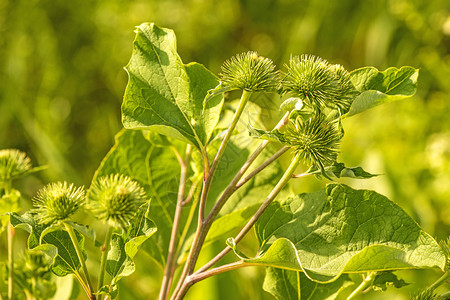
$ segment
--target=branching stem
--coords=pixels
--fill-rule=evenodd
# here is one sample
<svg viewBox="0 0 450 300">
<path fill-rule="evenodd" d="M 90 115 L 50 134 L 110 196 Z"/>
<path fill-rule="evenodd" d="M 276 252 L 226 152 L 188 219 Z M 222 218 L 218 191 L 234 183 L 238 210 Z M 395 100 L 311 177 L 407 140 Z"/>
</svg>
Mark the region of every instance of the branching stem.
<svg viewBox="0 0 450 300">
<path fill-rule="evenodd" d="M 207 155 L 202 153 L 202 157 L 204 166 L 204 177 L 202 190 L 200 199 L 199 208 L 198 224 L 193 243 L 183 270 L 174 294 L 179 290 L 187 275 L 192 273 L 199 255 L 201 247 L 205 237 L 204 229 L 205 221 L 205 211 L 206 201 L 215 171 L 223 155 L 227 145 L 242 113 L 252 93 L 244 90 L 237 108 L 233 117 L 230 125 L 221 144 L 210 168 L 207 162 Z"/>
<path fill-rule="evenodd" d="M 279 193 L 284 187 L 291 178 L 300 161 L 300 155 L 297 153 L 292 160 L 288 168 L 285 172 L 282 177 L 277 184 L 273 189 L 266 199 L 255 213 L 234 239 L 237 244 L 248 232 L 253 226 L 262 214 Z M 198 270 L 196 273 L 197 274 L 204 272 L 213 266 L 219 261 L 227 254 L 231 251 L 231 248 L 227 246 L 226 248 L 210 261 Z"/>
<path fill-rule="evenodd" d="M 186 183 L 187 179 L 188 171 L 189 160 L 191 151 L 191 146 L 187 144 L 185 156 L 184 160 L 179 159 L 180 165 L 180 180 L 177 199 L 177 204 L 176 206 L 173 224 L 165 269 L 163 279 L 159 296 L 159 300 L 164 300 L 167 298 L 170 288 L 172 273 L 176 255 L 177 243 L 178 239 L 177 239 L 182 213 L 185 194 Z"/>
<path fill-rule="evenodd" d="M 351 300 L 352 299 L 356 296 L 361 293 L 368 288 L 369 288 L 377 273 L 378 272 L 370 272 L 363 280 L 359 286 L 348 296 L 347 300 Z"/>
<path fill-rule="evenodd" d="M 265 162 L 263 167 L 260 168 L 250 176 L 246 177 L 248 179 L 238 187 L 236 187 L 239 181 L 251 165 L 261 153 L 266 146 L 268 145 L 269 141 L 265 140 L 261 144 L 250 157 L 238 172 L 222 194 L 205 220 L 204 216 L 204 204 L 202 209 L 202 201 L 205 203 L 214 172 L 217 166 L 218 161 L 223 154 L 225 147 L 224 141 L 228 141 L 231 136 L 232 129 L 234 129 L 237 123 L 238 118 L 235 117 L 240 115 L 242 112 L 243 107 L 248 100 L 246 97 L 250 98 L 250 93 L 244 91 L 239 105 L 242 109 L 238 109 L 235 114 L 232 122 L 226 136 L 223 140 L 212 166 L 209 175 L 203 185 L 200 208 L 199 220 L 197 229 L 193 244 L 190 251 L 183 271 L 178 283 L 178 285 L 173 295 L 172 299 L 174 299 L 182 287 L 185 280 L 188 275 L 192 274 L 202 245 L 213 222 L 217 216 L 220 210 L 233 193 L 241 186 L 251 178 L 264 169 L 269 164 L 284 153 L 285 153 L 287 149 L 280 150 L 272 158 Z M 288 121 L 289 113 L 286 113 L 274 129 L 281 129 Z"/>
</svg>

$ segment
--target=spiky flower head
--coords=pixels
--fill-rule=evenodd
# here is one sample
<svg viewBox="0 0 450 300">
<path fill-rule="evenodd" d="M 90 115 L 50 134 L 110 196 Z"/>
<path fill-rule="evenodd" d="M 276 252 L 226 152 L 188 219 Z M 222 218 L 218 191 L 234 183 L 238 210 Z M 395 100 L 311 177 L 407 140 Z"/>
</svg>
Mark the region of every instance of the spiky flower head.
<svg viewBox="0 0 450 300">
<path fill-rule="evenodd" d="M 312 55 L 301 55 L 300 57 L 296 56 L 291 58 L 284 77 L 283 84 L 284 92 L 289 92 L 305 101 L 308 104 L 318 109 L 322 106 L 330 106 L 330 102 L 334 99 L 339 96 L 339 81 L 334 71 L 326 60 Z"/>
<path fill-rule="evenodd" d="M 264 91 L 273 91 L 279 88 L 280 82 L 279 72 L 275 71 L 275 66 L 271 60 L 267 58 L 258 55 L 257 52 L 250 51 L 245 53 L 239 54 L 224 62 L 220 76 L 220 79 L 223 85 L 244 90 L 253 92 Z"/>
<path fill-rule="evenodd" d="M 31 160 L 26 155 L 26 153 L 16 149 L 4 149 L 0 151 L 0 182 L 4 182 L 20 176 L 27 172 L 31 167 Z"/>
<path fill-rule="evenodd" d="M 33 200 L 33 204 L 35 207 L 34 211 L 41 224 L 49 224 L 68 219 L 71 216 L 76 213 L 79 208 L 85 204 L 85 192 L 83 187 L 76 187 L 72 184 L 68 184 L 67 182 L 57 182 L 55 183 L 50 183 L 38 191 L 37 195 Z"/>
<path fill-rule="evenodd" d="M 133 216 L 135 215 L 138 209 L 146 200 L 146 195 L 144 190 L 137 182 L 132 180 L 128 177 L 120 174 L 112 174 L 108 176 L 101 177 L 94 182 L 90 189 L 88 197 L 88 208 L 98 219 L 108 221 L 115 225 L 124 226 L 128 225 Z"/>
<path fill-rule="evenodd" d="M 357 94 L 357 92 L 353 84 L 352 84 L 349 72 L 341 65 L 337 64 L 329 66 L 333 72 L 334 71 L 339 82 L 338 93 L 335 98 L 330 99 L 329 106 L 335 106 L 340 110 L 342 114 L 348 112 L 352 103 L 354 99 Z"/>
<path fill-rule="evenodd" d="M 413 295 L 411 299 L 414 300 L 445 300 L 446 298 L 441 297 L 437 295 L 435 291 L 432 289 L 426 289 L 419 291 L 417 294 Z"/>
<path fill-rule="evenodd" d="M 298 118 L 288 124 L 285 136 L 288 143 L 297 151 L 304 162 L 319 169 L 323 169 L 325 166 L 330 165 L 336 161 L 339 146 L 342 135 L 336 124 L 327 120 L 320 113 L 306 120 Z"/>
</svg>

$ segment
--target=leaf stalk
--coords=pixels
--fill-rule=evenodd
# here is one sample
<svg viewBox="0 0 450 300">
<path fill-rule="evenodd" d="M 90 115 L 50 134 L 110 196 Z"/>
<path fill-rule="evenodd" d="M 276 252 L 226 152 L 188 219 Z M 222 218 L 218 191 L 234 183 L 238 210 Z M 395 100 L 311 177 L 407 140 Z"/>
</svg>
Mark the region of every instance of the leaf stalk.
<svg viewBox="0 0 450 300">
<path fill-rule="evenodd" d="M 67 222 L 63 222 L 64 225 L 71 239 L 75 249 L 86 279 L 88 290 L 87 292 L 90 299 L 92 300 L 96 300 L 96 296 L 95 296 L 93 287 L 87 268 L 83 255 L 74 230 L 72 226 L 68 223 Z"/>
<path fill-rule="evenodd" d="M 370 272 L 363 280 L 359 286 L 348 296 L 347 300 L 350 300 L 357 296 L 357 295 L 361 293 L 371 286 L 371 284 L 375 277 L 377 273 L 378 272 Z"/>
<path fill-rule="evenodd" d="M 111 240 L 113 231 L 112 225 L 108 225 L 107 231 L 104 244 L 101 248 L 102 253 L 101 258 L 101 262 L 99 274 L 98 284 L 98 288 L 101 289 L 103 285 L 105 273 L 107 259 L 107 255 L 108 253 Z"/>
</svg>

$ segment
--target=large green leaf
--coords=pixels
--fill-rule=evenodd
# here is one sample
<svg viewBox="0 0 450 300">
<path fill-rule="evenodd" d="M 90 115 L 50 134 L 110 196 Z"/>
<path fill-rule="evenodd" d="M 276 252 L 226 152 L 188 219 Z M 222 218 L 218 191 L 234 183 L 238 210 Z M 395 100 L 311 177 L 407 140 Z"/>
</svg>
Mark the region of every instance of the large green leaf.
<svg viewBox="0 0 450 300">
<path fill-rule="evenodd" d="M 72 273 L 76 273 L 80 269 L 81 265 L 74 246 L 68 233 L 63 230 L 55 230 L 44 232 L 44 227 L 38 224 L 33 215 L 34 214 L 26 213 L 21 216 L 13 212 L 10 216 L 11 225 L 25 230 L 30 233 L 28 244 L 29 249 L 42 251 L 53 259 L 51 270 L 58 276 L 65 276 Z M 86 260 L 86 254 L 84 248 L 84 236 L 76 231 L 75 234 L 84 257 Z"/>
<path fill-rule="evenodd" d="M 419 70 L 409 66 L 405 66 L 398 69 L 393 67 L 389 68 L 384 71 L 380 71 L 373 67 L 366 67 L 355 70 L 350 73 L 351 80 L 356 89 L 360 93 L 354 100 L 349 111 L 345 116 L 348 117 L 357 114 L 381 104 L 400 100 L 411 96 L 415 94 L 417 86 L 417 79 L 419 74 Z"/>
<path fill-rule="evenodd" d="M 162 265 L 165 263 L 170 237 L 177 195 L 179 171 L 179 166 L 175 156 L 171 150 L 167 147 L 163 148 L 155 146 L 148 141 L 140 130 L 123 130 L 117 134 L 115 144 L 103 160 L 94 177 L 93 181 L 98 177 L 110 174 L 119 173 L 128 176 L 142 185 L 148 194 L 149 198 L 152 197 L 149 216 L 155 222 L 158 232 L 143 246 L 148 253 L 157 261 Z"/>
<path fill-rule="evenodd" d="M 339 292 L 351 284 L 353 283 L 345 273 L 332 283 L 324 284 L 315 282 L 308 279 L 302 272 L 276 268 L 268 267 L 266 269 L 266 274 L 263 286 L 263 289 L 270 293 L 279 300 L 299 300 L 322 299 L 320 300 L 335 299 Z"/>
<path fill-rule="evenodd" d="M 176 50 L 176 37 L 172 30 L 158 27 L 154 24 L 144 23 L 137 27 L 133 53 L 129 63 L 126 68 L 129 75 L 129 80 L 125 93 L 122 108 L 122 119 L 125 127 L 131 129 L 149 129 L 165 135 L 173 137 L 192 144 L 201 150 L 207 144 L 213 130 L 218 121 L 223 101 L 223 95 L 215 96 L 203 105 L 203 101 L 209 90 L 215 88 L 218 84 L 216 77 L 203 66 L 194 62 L 184 66 Z"/>
<path fill-rule="evenodd" d="M 331 184 L 324 190 L 273 202 L 255 225 L 256 232 L 260 245 L 259 255 L 254 258 L 243 258 L 245 262 L 305 272 L 310 279 L 322 282 L 330 282 L 337 279 L 343 273 L 438 267 L 444 269 L 445 257 L 436 241 L 426 233 L 397 205 L 385 197 L 372 191 L 364 190 L 355 190 L 345 185 Z"/>
</svg>

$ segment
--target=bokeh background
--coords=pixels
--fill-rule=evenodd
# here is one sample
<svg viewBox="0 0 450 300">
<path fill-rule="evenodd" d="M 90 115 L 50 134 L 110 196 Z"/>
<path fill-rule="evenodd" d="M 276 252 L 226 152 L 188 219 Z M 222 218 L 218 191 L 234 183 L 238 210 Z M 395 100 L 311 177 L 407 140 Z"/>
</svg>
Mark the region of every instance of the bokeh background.
<svg viewBox="0 0 450 300">
<path fill-rule="evenodd" d="M 340 63 L 349 70 L 369 65 L 382 69 L 392 66 L 410 65 L 421 69 L 417 95 L 410 99 L 385 105 L 346 120 L 341 159 L 351 166 L 359 165 L 370 172 L 384 175 L 370 180 L 351 182 L 352 186 L 375 189 L 401 205 L 424 229 L 438 240 L 448 238 L 450 231 L 450 3 L 446 0 L 342 0 L 338 1 L 318 0 L 158 0 L 136 1 L 114 0 L 0 0 L 0 148 L 18 148 L 28 153 L 35 165 L 49 165 L 47 170 L 18 182 L 16 187 L 22 190 L 26 198 L 31 198 L 39 187 L 50 181 L 65 180 L 88 186 L 94 172 L 113 143 L 113 137 L 122 127 L 120 120 L 120 107 L 128 76 L 123 69 L 131 56 L 134 26 L 147 22 L 174 29 L 178 40 L 178 50 L 184 62 L 198 61 L 217 74 L 223 61 L 236 53 L 253 50 L 272 59 L 281 69 L 291 56 L 305 53 L 318 55 L 334 63 Z M 250 269 L 220 276 L 204 282 L 190 293 L 190 299 L 273 299 L 261 289 L 263 270 Z M 159 284 L 155 275 L 161 272 L 138 264 L 137 273 L 122 283 L 121 299 L 152 299 Z M 421 271 L 402 275 L 409 281 L 424 284 L 437 278 L 440 273 Z M 390 299 L 407 299 L 412 291 L 405 288 L 400 291 L 389 289 L 388 294 L 369 294 L 363 299 L 375 299 L 389 295 Z M 322 184 L 310 180 L 304 185 L 314 188 Z M 1 236 L 2 251 L 6 242 Z M 139 259 L 147 259 L 144 253 Z"/>
</svg>

